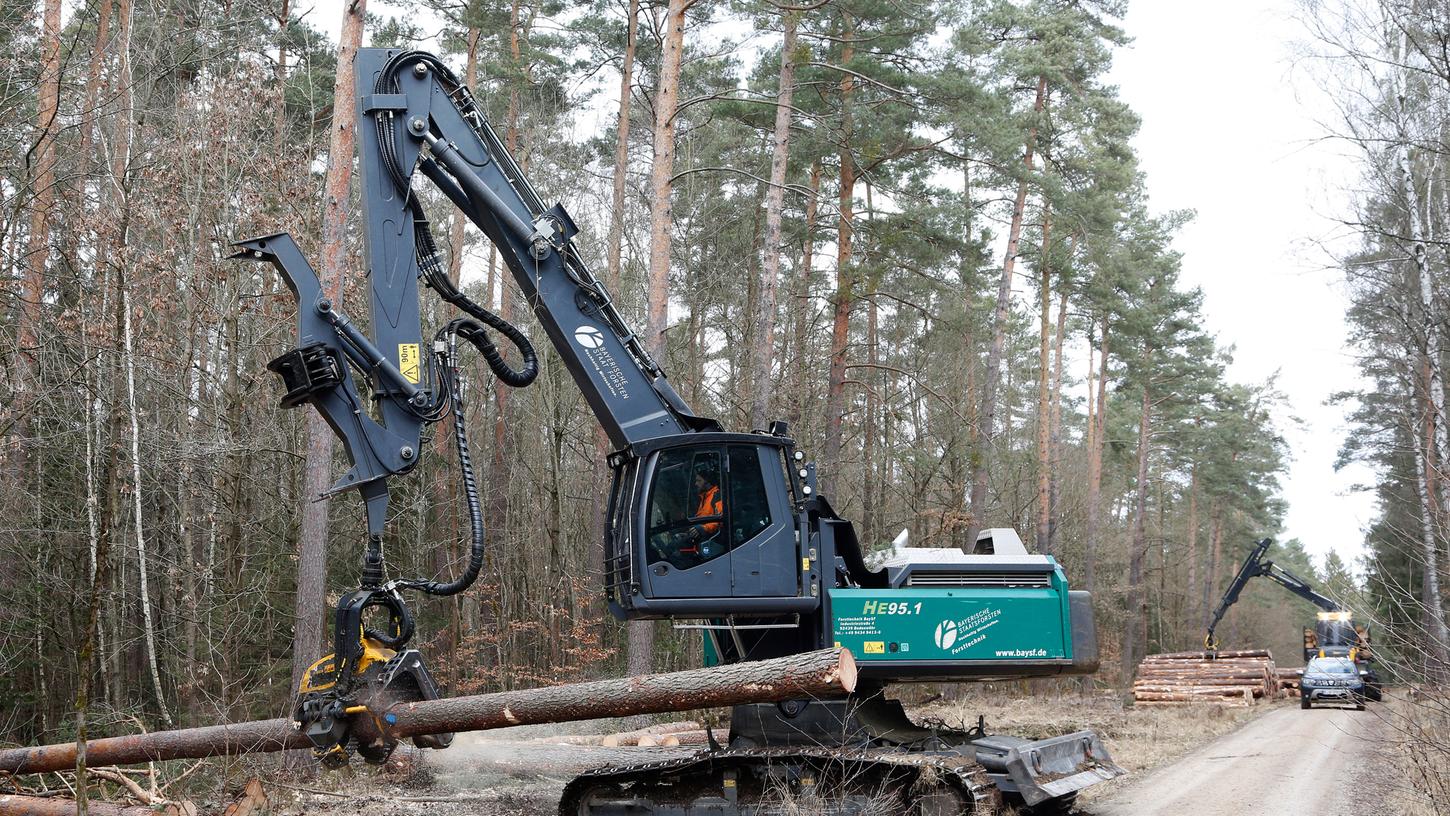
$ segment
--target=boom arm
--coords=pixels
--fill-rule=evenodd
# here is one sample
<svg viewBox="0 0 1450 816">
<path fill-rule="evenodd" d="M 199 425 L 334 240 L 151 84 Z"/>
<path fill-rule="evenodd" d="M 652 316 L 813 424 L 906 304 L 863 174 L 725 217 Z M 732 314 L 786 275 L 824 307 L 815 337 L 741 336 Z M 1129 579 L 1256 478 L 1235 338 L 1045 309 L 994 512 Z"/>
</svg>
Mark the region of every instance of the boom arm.
<svg viewBox="0 0 1450 816">
<path fill-rule="evenodd" d="M 389 477 L 409 472 L 420 458 L 423 427 L 443 417 L 458 395 L 450 393 L 446 376 L 429 378 L 420 316 L 419 281 L 481 323 L 452 324 L 435 339 L 431 352 L 441 370 L 449 330 L 475 343 L 506 385 L 527 386 L 537 371 L 529 341 L 513 326 L 468 300 L 450 281 L 412 181 L 419 170 L 497 246 L 511 274 L 616 450 L 668 435 L 720 429 L 715 420 L 694 415 L 626 324 L 610 296 L 571 243 L 578 229 L 561 204 L 546 207 L 474 102 L 470 90 L 433 54 L 395 49 L 359 49 L 355 64 L 358 99 L 357 137 L 369 275 L 370 333 L 364 334 L 330 299 L 289 235 L 275 235 L 239 242 L 239 258 L 270 261 L 283 275 L 299 301 L 299 347 L 272 363 L 288 387 L 285 408 L 311 401 L 341 439 L 353 465 L 329 493 L 357 487 L 366 501 L 370 538 L 381 539 L 387 513 Z M 482 323 L 503 334 L 524 352 L 524 369 L 512 370 L 490 342 Z M 376 419 L 370 418 L 353 383 L 353 368 L 370 379 Z"/>
<path fill-rule="evenodd" d="M 373 320 L 417 319 L 416 297 L 409 283 L 420 276 L 436 289 L 442 262 L 417 197 L 410 191 L 415 168 L 432 181 L 498 248 L 523 295 L 616 449 L 661 436 L 718 428 L 715 421 L 696 416 L 681 399 L 622 318 L 609 295 L 570 243 L 579 230 L 561 204 L 546 207 L 475 104 L 470 92 L 439 59 L 423 52 L 362 48 L 356 60 L 362 186 L 374 297 Z"/>
<path fill-rule="evenodd" d="M 1257 542 L 1231 582 L 1209 621 L 1205 641 L 1205 648 L 1213 652 L 1217 647 L 1214 634 L 1216 627 L 1230 608 L 1238 599 L 1241 592 L 1251 578 L 1261 576 L 1269 578 L 1300 597 L 1327 611 L 1340 611 L 1341 607 L 1337 602 L 1317 592 L 1305 581 L 1264 558 L 1272 542 L 1268 537 Z"/>
<path fill-rule="evenodd" d="M 522 293 L 617 451 L 626 452 L 644 442 L 721 429 L 716 421 L 695 415 L 670 385 L 571 242 L 579 230 L 561 205 L 546 207 L 475 104 L 470 92 L 439 59 L 425 52 L 363 48 L 356 54 L 357 137 L 368 265 L 369 329 L 366 333 L 348 318 L 337 294 L 330 294 L 287 233 L 240 241 L 237 258 L 270 262 L 283 276 L 298 302 L 298 346 L 269 363 L 287 387 L 283 408 L 312 404 L 342 441 L 352 466 L 328 494 L 356 487 L 365 501 L 368 533 L 359 588 L 339 599 L 334 616 L 335 653 L 310 669 L 296 717 L 306 723 L 321 756 L 335 758 L 347 740 L 343 717 L 361 686 L 391 688 L 402 666 L 412 666 L 412 695 L 430 698 L 435 689 L 415 651 L 399 652 L 414 632 L 400 589 L 446 597 L 467 590 L 482 569 L 485 540 L 481 506 L 468 451 L 457 350 L 460 337 L 476 346 L 503 385 L 530 385 L 539 371 L 530 341 L 518 329 L 462 294 L 448 275 L 412 181 L 419 170 L 496 245 Z M 421 458 L 424 428 L 450 414 L 472 534 L 469 562 L 456 579 L 388 578 L 382 553 L 391 477 L 409 472 Z M 451 320 L 424 346 L 418 281 L 467 315 Z M 523 356 L 519 369 L 504 361 L 488 330 L 502 334 Z M 388 625 L 381 631 L 364 627 L 366 611 L 386 609 Z M 368 666 L 393 667 L 372 680 Z"/>
</svg>

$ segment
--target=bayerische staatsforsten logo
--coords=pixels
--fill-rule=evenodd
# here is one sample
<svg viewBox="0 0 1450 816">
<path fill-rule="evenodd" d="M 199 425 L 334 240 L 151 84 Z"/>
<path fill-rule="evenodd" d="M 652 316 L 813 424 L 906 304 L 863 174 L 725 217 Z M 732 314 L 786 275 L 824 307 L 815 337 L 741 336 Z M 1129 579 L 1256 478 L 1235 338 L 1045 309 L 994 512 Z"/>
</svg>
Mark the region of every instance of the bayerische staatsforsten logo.
<svg viewBox="0 0 1450 816">
<path fill-rule="evenodd" d="M 956 622 L 949 620 L 943 620 L 936 628 L 934 637 L 936 645 L 943 650 L 949 650 L 955 643 L 958 637 L 958 627 Z"/>
<path fill-rule="evenodd" d="M 604 342 L 604 335 L 599 329 L 591 326 L 579 326 L 574 333 L 574 338 L 582 347 L 590 349 L 597 349 L 603 346 Z"/>
</svg>

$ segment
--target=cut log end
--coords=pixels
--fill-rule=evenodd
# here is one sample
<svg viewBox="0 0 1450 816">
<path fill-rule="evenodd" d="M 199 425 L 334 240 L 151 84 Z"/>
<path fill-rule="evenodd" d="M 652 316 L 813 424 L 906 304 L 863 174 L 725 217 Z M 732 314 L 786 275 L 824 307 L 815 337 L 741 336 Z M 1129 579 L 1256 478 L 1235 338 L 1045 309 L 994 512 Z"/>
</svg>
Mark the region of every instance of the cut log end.
<svg viewBox="0 0 1450 816">
<path fill-rule="evenodd" d="M 838 668 L 840 684 L 846 692 L 853 692 L 857 686 L 858 676 L 858 669 L 853 655 L 849 649 L 841 648 L 839 656 L 839 668 Z"/>
</svg>

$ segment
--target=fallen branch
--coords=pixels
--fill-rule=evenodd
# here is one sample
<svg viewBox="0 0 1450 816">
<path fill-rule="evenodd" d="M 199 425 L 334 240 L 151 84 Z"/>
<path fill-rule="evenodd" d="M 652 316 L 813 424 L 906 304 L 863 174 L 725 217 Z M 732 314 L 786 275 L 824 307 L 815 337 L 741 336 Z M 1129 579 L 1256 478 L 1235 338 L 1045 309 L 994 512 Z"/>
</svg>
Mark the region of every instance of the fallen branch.
<svg viewBox="0 0 1450 816">
<path fill-rule="evenodd" d="M 125 787 L 134 799 L 145 805 L 151 805 L 156 804 L 156 799 L 132 779 L 114 769 L 92 768 L 89 773 L 100 779 L 106 780 Z"/>
</svg>

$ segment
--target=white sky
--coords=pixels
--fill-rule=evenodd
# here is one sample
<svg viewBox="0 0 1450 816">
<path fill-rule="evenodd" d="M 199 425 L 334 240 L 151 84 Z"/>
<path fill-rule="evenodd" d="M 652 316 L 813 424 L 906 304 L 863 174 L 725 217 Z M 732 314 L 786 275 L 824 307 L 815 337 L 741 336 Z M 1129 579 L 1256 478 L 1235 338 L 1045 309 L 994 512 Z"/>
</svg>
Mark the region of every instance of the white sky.
<svg viewBox="0 0 1450 816">
<path fill-rule="evenodd" d="M 1133 0 L 1123 25 L 1135 41 L 1116 55 L 1111 79 L 1144 122 L 1136 142 L 1154 210 L 1189 208 L 1198 213 L 1175 244 L 1184 256 L 1185 281 L 1204 290 L 1208 326 L 1223 344 L 1238 348 L 1230 376 L 1240 382 L 1261 382 L 1275 373 L 1291 410 L 1279 422 L 1294 457 L 1283 481 L 1288 508 L 1285 538 L 1298 537 L 1316 557 L 1335 549 L 1350 563 L 1363 552 L 1363 532 L 1375 514 L 1374 496 L 1353 487 L 1372 483 L 1372 472 L 1358 465 L 1336 474 L 1332 465 L 1347 429 L 1343 410 L 1325 404 L 1330 393 L 1359 387 L 1358 373 L 1346 342 L 1344 279 L 1322 244 L 1344 245 L 1345 235 L 1332 218 L 1349 210 L 1343 191 L 1355 177 L 1354 163 L 1341 145 L 1317 141 L 1335 115 L 1315 87 L 1310 67 L 1293 65 L 1294 44 L 1305 36 L 1294 18 L 1295 0 L 1221 0 L 1211 3 Z"/>
<path fill-rule="evenodd" d="M 1375 497 L 1355 486 L 1373 484 L 1373 473 L 1358 464 L 1336 473 L 1332 465 L 1347 430 L 1343 409 L 1326 405 L 1329 394 L 1358 387 L 1360 380 L 1346 341 L 1342 276 L 1323 244 L 1345 245 L 1346 236 L 1333 219 L 1349 209 L 1343 191 L 1355 177 L 1355 164 L 1343 146 L 1319 140 L 1336 115 L 1315 87 L 1311 69 L 1293 65 L 1294 45 L 1305 36 L 1293 17 L 1297 0 L 1219 0 L 1213 3 L 1188 3 L 1175 0 L 1131 0 L 1124 26 L 1134 42 L 1116 54 L 1110 79 L 1144 122 L 1136 142 L 1154 211 L 1191 208 L 1198 214 L 1175 242 L 1184 257 L 1184 280 L 1204 289 L 1207 324 L 1222 344 L 1237 347 L 1230 378 L 1252 384 L 1274 377 L 1289 406 L 1277 419 L 1293 459 L 1282 483 L 1288 508 L 1284 538 L 1297 538 L 1317 558 L 1335 549 L 1351 566 L 1363 551 L 1363 532 L 1375 515 Z M 309 19 L 336 40 L 341 11 L 339 0 L 318 0 Z M 385 17 L 398 11 L 376 0 L 369 9 Z"/>
</svg>

